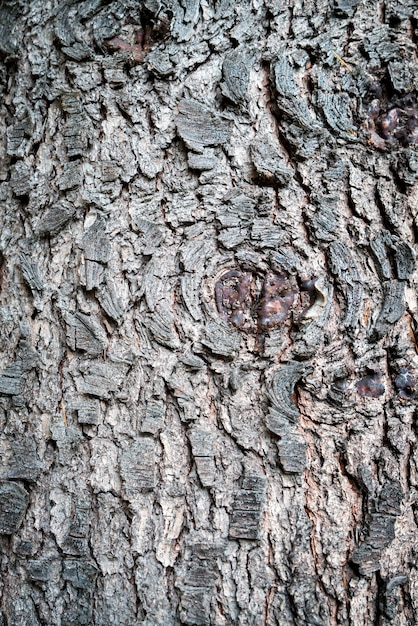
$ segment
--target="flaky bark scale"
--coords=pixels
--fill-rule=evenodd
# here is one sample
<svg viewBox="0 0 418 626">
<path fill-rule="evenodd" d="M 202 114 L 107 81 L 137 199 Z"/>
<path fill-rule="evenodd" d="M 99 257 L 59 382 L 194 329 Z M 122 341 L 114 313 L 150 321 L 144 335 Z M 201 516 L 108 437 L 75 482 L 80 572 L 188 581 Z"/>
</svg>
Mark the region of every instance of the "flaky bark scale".
<svg viewBox="0 0 418 626">
<path fill-rule="evenodd" d="M 0 469 L 1 622 L 10 625 L 253 625 L 411 625 L 418 610 L 416 515 L 417 464 L 415 416 L 417 398 L 416 211 L 418 192 L 416 46 L 418 16 L 413 2 L 302 1 L 294 3 L 260 2 L 153 1 L 5 2 L 0 5 L 1 106 L 0 357 Z"/>
</svg>

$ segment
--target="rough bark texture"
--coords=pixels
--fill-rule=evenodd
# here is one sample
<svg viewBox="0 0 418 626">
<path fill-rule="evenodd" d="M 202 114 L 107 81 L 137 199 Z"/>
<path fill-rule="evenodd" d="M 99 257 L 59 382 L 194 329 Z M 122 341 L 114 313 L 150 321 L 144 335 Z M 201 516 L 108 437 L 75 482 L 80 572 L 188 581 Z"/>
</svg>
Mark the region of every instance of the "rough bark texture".
<svg viewBox="0 0 418 626">
<path fill-rule="evenodd" d="M 415 238 L 418 200 L 416 1 L 281 0 L 111 0 L 3 0 L 0 5 L 1 102 L 1 282 L 0 465 L 1 625 L 148 625 L 412 625 L 418 610 L 416 401 L 417 329 Z"/>
</svg>

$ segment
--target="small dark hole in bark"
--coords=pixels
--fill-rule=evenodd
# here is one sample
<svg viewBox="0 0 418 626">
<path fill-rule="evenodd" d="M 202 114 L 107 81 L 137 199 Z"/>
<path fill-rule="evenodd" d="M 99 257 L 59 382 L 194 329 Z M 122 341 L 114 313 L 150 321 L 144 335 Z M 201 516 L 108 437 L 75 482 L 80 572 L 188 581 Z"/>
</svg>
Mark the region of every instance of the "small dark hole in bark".
<svg viewBox="0 0 418 626">
<path fill-rule="evenodd" d="M 398 28 L 401 22 L 400 18 L 398 16 L 394 15 L 391 15 L 388 22 L 390 27 L 395 29 Z"/>
</svg>

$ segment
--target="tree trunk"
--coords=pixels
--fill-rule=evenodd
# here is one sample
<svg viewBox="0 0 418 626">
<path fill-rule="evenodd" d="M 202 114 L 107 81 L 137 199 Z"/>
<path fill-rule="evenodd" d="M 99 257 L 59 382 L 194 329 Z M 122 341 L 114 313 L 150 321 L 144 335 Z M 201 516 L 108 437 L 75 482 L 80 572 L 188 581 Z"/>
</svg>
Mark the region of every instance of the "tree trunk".
<svg viewBox="0 0 418 626">
<path fill-rule="evenodd" d="M 416 401 L 417 327 L 415 239 L 418 200 L 417 13 L 415 1 L 281 0 L 126 0 L 3 0 L 0 5 L 1 90 L 1 278 L 0 469 L 1 623 L 10 626 L 131 625 L 413 625 L 418 611 Z"/>
</svg>

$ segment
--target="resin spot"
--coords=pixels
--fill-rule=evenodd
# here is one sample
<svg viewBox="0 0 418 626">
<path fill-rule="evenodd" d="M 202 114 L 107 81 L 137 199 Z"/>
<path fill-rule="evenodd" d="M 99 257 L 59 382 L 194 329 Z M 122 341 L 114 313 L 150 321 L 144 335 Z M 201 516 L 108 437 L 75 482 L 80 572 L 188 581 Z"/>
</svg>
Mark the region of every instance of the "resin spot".
<svg viewBox="0 0 418 626">
<path fill-rule="evenodd" d="M 265 329 L 272 328 L 282 323 L 288 318 L 295 299 L 295 292 L 291 290 L 288 279 L 284 275 L 269 274 L 266 279 L 263 286 L 258 314 L 258 323 L 260 328 Z"/>
<path fill-rule="evenodd" d="M 230 270 L 216 283 L 215 290 L 216 305 L 219 313 L 222 318 L 228 321 L 238 328 L 248 330 L 253 326 L 253 321 L 251 317 L 251 310 L 253 302 L 253 296 L 254 280 L 253 275 L 249 272 L 244 272 L 240 270 Z"/>
<path fill-rule="evenodd" d="M 418 398 L 417 380 L 411 369 L 407 368 L 401 368 L 394 382 L 395 387 L 400 398 L 412 400 L 416 401 Z"/>
<path fill-rule="evenodd" d="M 376 373 L 366 376 L 360 380 L 355 384 L 357 390 L 360 395 L 364 397 L 379 397 L 385 393 L 385 388 L 381 381 L 382 375 L 380 372 L 376 372 Z"/>
</svg>

